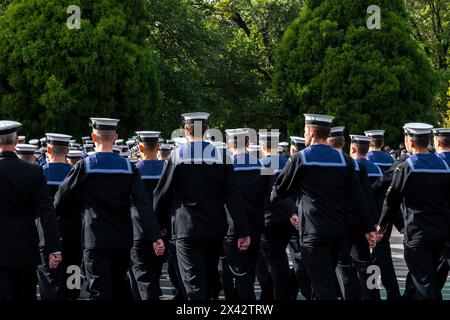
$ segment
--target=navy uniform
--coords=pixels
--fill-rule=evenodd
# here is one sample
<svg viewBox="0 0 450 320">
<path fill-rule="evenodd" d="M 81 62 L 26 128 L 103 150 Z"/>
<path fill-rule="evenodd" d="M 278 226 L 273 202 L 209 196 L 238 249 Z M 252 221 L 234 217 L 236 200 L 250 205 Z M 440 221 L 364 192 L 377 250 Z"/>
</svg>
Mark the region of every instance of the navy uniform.
<svg viewBox="0 0 450 320">
<path fill-rule="evenodd" d="M 42 231 L 42 224 L 38 219 L 38 227 L 40 238 L 40 251 L 43 264 L 38 266 L 37 270 L 41 299 L 44 300 L 57 300 L 68 299 L 73 293 L 66 290 L 66 268 L 73 264 L 78 266 L 81 262 L 81 256 L 79 250 L 73 248 L 79 248 L 79 244 L 80 238 L 74 235 L 79 234 L 76 229 L 80 227 L 80 223 L 73 223 L 73 221 L 81 220 L 78 212 L 71 214 L 71 220 L 59 220 L 57 215 L 59 229 L 61 237 L 62 252 L 64 256 L 64 261 L 55 269 L 50 269 L 48 263 L 45 258 L 49 255 L 45 248 L 45 243 Z M 43 166 L 44 174 L 46 177 L 49 190 L 53 200 L 59 186 L 69 173 L 71 169 L 71 165 L 67 163 L 55 163 L 50 161 Z M 62 134 L 46 134 L 47 143 L 50 147 L 59 146 L 68 148 L 71 136 Z M 65 216 L 70 216 L 67 212 Z M 76 292 L 74 298 L 78 296 Z"/>
<path fill-rule="evenodd" d="M 295 229 L 292 225 L 290 221 L 291 216 L 297 211 L 294 202 L 291 198 L 285 199 L 279 199 L 273 202 L 270 201 L 270 195 L 271 189 L 278 176 L 285 166 L 288 159 L 280 155 L 272 155 L 268 154 L 260 159 L 266 170 L 263 174 L 268 175 L 267 191 L 265 199 L 264 230 L 261 237 L 261 251 L 264 262 L 260 264 L 261 284 L 261 300 L 288 300 L 290 292 L 289 281 L 289 264 L 286 249 L 289 241 Z M 279 139 L 279 133 L 273 132 L 259 134 L 263 145 L 270 144 Z M 266 145 L 269 150 L 272 146 Z"/>
<path fill-rule="evenodd" d="M 38 234 L 34 218 L 39 217 L 42 224 L 47 253 L 55 253 L 61 251 L 56 220 L 45 176 L 41 167 L 20 160 L 13 151 L 1 151 L 0 156 L 0 193 L 3 199 L 0 213 L 0 300 L 34 300 L 36 296 L 36 267 L 40 262 Z M 0 121 L 0 135 L 4 135 L 16 133 L 21 124 L 10 121 Z M 0 145 L 0 149 L 5 146 Z M 48 255 L 45 260 L 49 259 Z"/>
<path fill-rule="evenodd" d="M 311 282 L 301 257 L 299 232 L 293 232 L 290 240 L 288 246 L 289 253 L 292 258 L 293 268 L 293 272 L 290 277 L 293 281 L 290 281 L 291 285 L 290 293 L 291 297 L 295 299 L 297 297 L 299 290 L 303 297 L 308 300 L 312 299 L 312 291 Z M 297 136 L 290 136 L 291 145 L 290 150 L 290 154 L 293 155 L 305 148 L 305 138 Z M 293 198 L 294 203 L 295 201 L 297 208 L 299 204 L 299 199 Z"/>
<path fill-rule="evenodd" d="M 384 229 L 391 223 L 402 202 L 406 206 L 403 215 L 405 227 L 404 249 L 405 260 L 412 278 L 418 299 L 437 300 L 442 298 L 437 273 L 439 261 L 442 257 L 445 245 L 448 238 L 449 216 L 450 170 L 448 164 L 433 153 L 419 153 L 411 155 L 408 159 L 397 166 L 390 186 L 387 193 L 379 223 L 380 227 Z M 411 123 L 404 126 L 406 138 L 420 137 L 428 139 L 432 126 L 418 123 Z"/>
<path fill-rule="evenodd" d="M 392 230 L 392 225 L 390 225 L 381 240 L 373 250 L 373 264 L 380 266 L 381 276 L 381 280 L 386 290 L 387 300 L 397 300 L 401 297 L 398 283 L 392 258 L 390 242 L 390 238 Z M 368 152 L 367 159 L 372 163 L 378 166 L 382 171 L 384 175 L 380 181 L 374 181 L 373 185 L 374 194 L 376 199 L 379 216 L 380 215 L 387 190 L 391 182 L 392 176 L 396 166 L 407 157 L 403 154 L 399 161 L 395 162 L 393 158 L 384 151 L 378 150 L 373 150 Z M 364 132 L 366 136 L 372 139 L 371 146 L 378 140 L 378 149 L 384 144 L 384 130 L 372 130 Z M 403 221 L 399 210 L 393 223 L 400 232 L 403 228 Z"/>
<path fill-rule="evenodd" d="M 293 196 L 300 199 L 299 211 L 300 227 L 300 243 L 302 255 L 309 275 L 311 279 L 314 293 L 318 299 L 337 299 L 337 294 L 335 270 L 339 253 L 343 239 L 348 231 L 348 214 L 345 209 L 350 197 L 357 205 L 356 211 L 363 217 L 365 233 L 374 231 L 374 227 L 370 222 L 370 212 L 365 201 L 364 195 L 354 168 L 353 162 L 345 155 L 325 144 L 313 144 L 291 157 L 285 168 L 278 178 L 272 191 L 271 200 Z M 330 127 L 333 117 L 305 114 L 307 124 Z"/>
<path fill-rule="evenodd" d="M 144 236 L 154 242 L 161 239 L 159 228 L 138 170 L 130 164 L 127 160 L 112 152 L 96 152 L 75 165 L 68 176 L 60 186 L 55 198 L 55 208 L 58 216 L 62 217 L 65 213 L 63 209 L 71 206 L 83 210 L 82 231 L 83 261 L 91 299 L 96 300 L 122 299 L 129 298 L 126 277 L 130 259 L 130 252 L 133 242 L 133 225 L 131 215 L 131 204 L 136 207 L 136 218 Z M 94 133 L 101 130 L 116 131 L 118 120 L 113 119 L 91 118 Z M 152 250 L 151 245 L 147 250 Z"/>
<path fill-rule="evenodd" d="M 134 241 L 131 256 L 132 264 L 131 268 L 139 296 L 138 298 L 142 300 L 158 300 L 160 288 L 159 283 L 165 256 L 157 256 L 153 251 L 149 251 L 147 247 L 151 247 L 151 239 L 146 239 L 142 234 L 142 228 L 136 223 L 134 223 Z M 143 160 L 137 163 L 136 167 L 138 170 L 147 192 L 147 195 L 153 208 L 153 193 L 160 178 L 164 165 L 164 161 L 156 160 Z M 147 131 L 137 132 L 139 138 L 139 142 L 146 143 L 157 143 L 161 132 Z M 164 216 L 156 218 L 161 229 L 169 229 L 168 214 Z"/>
<path fill-rule="evenodd" d="M 238 190 L 241 195 L 244 202 L 249 224 L 251 243 L 249 249 L 245 251 L 238 250 L 237 246 L 238 236 L 235 232 L 232 219 L 228 216 L 230 226 L 226 237 L 224 241 L 224 251 L 226 259 L 226 265 L 222 275 L 229 275 L 231 285 L 227 286 L 225 277 L 222 276 L 222 281 L 224 288 L 226 299 L 231 300 L 237 299 L 242 300 L 255 300 L 254 284 L 257 260 L 259 255 L 260 240 L 264 225 L 264 199 L 268 189 L 268 177 L 261 174 L 263 167 L 259 160 L 248 153 L 237 153 L 231 157 L 237 183 Z M 229 141 L 243 148 L 248 137 L 248 130 L 244 129 L 234 129 L 226 131 Z"/>
<path fill-rule="evenodd" d="M 233 220 L 235 232 L 240 239 L 249 235 L 248 224 L 244 204 L 241 197 L 237 191 L 238 187 L 231 159 L 227 159 L 227 152 L 221 152 L 210 143 L 203 141 L 192 141 L 182 145 L 173 151 L 164 169 L 160 180 L 154 192 L 154 208 L 157 216 L 166 214 L 174 205 L 174 227 L 172 231 L 176 237 L 176 251 L 180 273 L 189 300 L 204 300 L 212 298 L 217 294 L 213 290 L 217 284 L 218 272 L 217 268 L 223 240 L 228 228 L 227 217 L 227 211 Z M 194 125 L 194 136 L 200 137 L 206 128 L 207 119 L 209 115 L 205 113 L 184 114 L 185 128 Z"/>
</svg>

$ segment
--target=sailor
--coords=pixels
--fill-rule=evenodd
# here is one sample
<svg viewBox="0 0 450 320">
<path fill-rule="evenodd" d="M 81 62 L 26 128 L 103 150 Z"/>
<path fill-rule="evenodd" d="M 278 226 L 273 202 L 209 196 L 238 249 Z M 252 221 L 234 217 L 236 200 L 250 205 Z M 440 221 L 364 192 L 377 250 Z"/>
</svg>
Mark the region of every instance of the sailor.
<svg viewBox="0 0 450 320">
<path fill-rule="evenodd" d="M 17 144 L 15 150 L 17 154 L 20 159 L 35 165 L 36 161 L 35 152 L 37 148 L 33 145 L 29 144 Z"/>
<path fill-rule="evenodd" d="M 217 297 L 218 265 L 221 248 L 228 228 L 227 217 L 227 211 L 233 220 L 235 231 L 238 239 L 237 246 L 239 250 L 247 250 L 250 244 L 248 224 L 243 201 L 237 190 L 237 184 L 231 160 L 227 158 L 226 152 L 221 152 L 211 144 L 203 140 L 208 128 L 207 120 L 210 114 L 200 112 L 183 114 L 184 124 L 184 132 L 189 142 L 180 146 L 173 151 L 164 169 L 160 180 L 154 192 L 154 204 L 156 216 L 165 215 L 174 205 L 174 233 L 176 237 L 176 249 L 180 273 L 189 300 L 205 300 Z"/>
<path fill-rule="evenodd" d="M 38 229 L 40 232 L 40 250 L 43 263 L 38 266 L 37 270 L 41 299 L 44 300 L 61 300 L 66 298 L 66 291 L 67 287 L 65 282 L 66 272 L 65 268 L 72 264 L 80 264 L 81 260 L 81 255 L 79 249 L 74 259 L 74 251 L 72 247 L 79 247 L 79 237 L 76 239 L 68 239 L 68 234 L 67 225 L 58 220 L 58 225 L 62 241 L 62 252 L 65 258 L 62 264 L 56 269 L 50 269 L 45 258 L 48 254 L 45 248 L 45 241 L 42 231 L 42 224 L 38 220 Z M 63 134 L 46 133 L 47 143 L 47 152 L 49 156 L 49 161 L 43 167 L 52 199 L 56 193 L 59 186 L 69 173 L 71 169 L 71 165 L 66 162 L 66 156 L 69 151 L 69 142 L 71 136 Z M 69 240 L 78 241 L 75 245 L 73 245 L 68 249 Z M 70 224 L 70 228 L 75 227 Z"/>
<path fill-rule="evenodd" d="M 67 155 L 67 159 L 69 164 L 73 166 L 82 159 L 82 151 L 80 150 L 70 150 L 68 154 Z"/>
<path fill-rule="evenodd" d="M 160 290 L 159 282 L 165 257 L 163 256 L 157 256 L 154 252 L 150 252 L 147 248 L 151 245 L 151 239 L 147 239 L 143 236 L 138 224 L 134 223 L 134 241 L 131 253 L 132 266 L 131 267 L 138 291 L 140 300 L 159 300 Z M 152 131 L 138 131 L 139 151 L 142 159 L 136 166 L 144 183 L 148 197 L 153 207 L 153 194 L 162 172 L 164 165 L 164 161 L 157 160 L 157 152 L 159 148 L 159 142 L 160 132 Z M 158 223 L 161 229 L 161 233 L 167 248 L 167 231 L 169 228 L 169 211 L 163 216 L 157 217 Z"/>
<path fill-rule="evenodd" d="M 384 171 L 388 169 L 393 165 L 395 160 L 386 152 L 381 150 L 384 145 L 384 138 L 385 130 L 370 130 L 364 132 L 366 136 L 371 138 L 370 146 L 369 151 L 367 155 L 367 159 L 379 167 Z"/>
<path fill-rule="evenodd" d="M 295 197 L 300 198 L 300 243 L 302 255 L 309 275 L 311 279 L 315 296 L 320 300 L 327 299 L 337 299 L 335 269 L 342 242 L 348 231 L 348 214 L 345 210 L 345 206 L 350 197 L 357 205 L 356 210 L 363 216 L 365 233 L 369 233 L 368 237 L 373 246 L 376 241 L 376 236 L 370 220 L 370 212 L 367 206 L 362 189 L 350 158 L 329 146 L 327 142 L 330 132 L 333 117 L 324 115 L 305 114 L 305 135 L 307 148 L 292 156 L 283 171 L 279 176 L 273 189 L 271 197 L 272 201 L 281 198 Z"/>
<path fill-rule="evenodd" d="M 167 160 L 167 159 L 170 155 L 172 148 L 173 147 L 169 144 L 160 144 L 158 152 L 158 159 L 161 160 Z"/>
<path fill-rule="evenodd" d="M 148 196 L 137 169 L 131 166 L 129 162 L 112 152 L 113 143 L 117 138 L 117 125 L 120 120 L 104 118 L 91 118 L 93 132 L 92 136 L 97 152 L 89 156 L 75 165 L 69 175 L 60 186 L 55 198 L 55 209 L 59 217 L 64 217 L 64 209 L 68 207 L 77 208 L 83 211 L 83 235 L 82 242 L 84 267 L 88 284 L 88 290 L 91 299 L 96 300 L 125 299 L 130 297 L 129 287 L 126 281 L 126 275 L 129 267 L 130 253 L 133 241 L 133 225 L 130 211 L 132 203 L 136 209 L 136 218 L 144 236 L 153 243 L 153 248 L 149 247 L 149 251 L 153 249 L 157 255 L 162 255 L 164 251 L 164 245 L 161 239 L 160 230 L 151 206 Z"/>
<path fill-rule="evenodd" d="M 438 280 L 438 265 L 444 252 L 445 244 L 448 238 L 449 224 L 450 219 L 449 214 L 450 170 L 448 164 L 438 156 L 428 151 L 432 126 L 424 123 L 409 123 L 404 126 L 405 136 L 405 144 L 410 156 L 407 160 L 398 165 L 393 176 L 392 182 L 387 192 L 379 225 L 379 232 L 383 233 L 392 222 L 402 202 L 404 204 L 403 217 L 405 226 L 404 251 L 405 261 L 408 267 L 416 292 L 416 297 L 421 300 L 438 300 L 442 299 L 441 289 Z"/>
<path fill-rule="evenodd" d="M 36 266 L 41 262 L 38 243 L 38 234 L 34 218 L 39 217 L 42 224 L 44 236 L 46 240 L 46 251 L 50 254 L 44 258 L 51 268 L 56 268 L 62 260 L 58 230 L 51 199 L 42 168 L 19 159 L 14 151 L 18 142 L 17 131 L 21 124 L 17 122 L 1 120 L 0 125 L 0 180 L 0 193 L 3 200 L 0 217 L 0 300 L 36 300 Z"/>
</svg>

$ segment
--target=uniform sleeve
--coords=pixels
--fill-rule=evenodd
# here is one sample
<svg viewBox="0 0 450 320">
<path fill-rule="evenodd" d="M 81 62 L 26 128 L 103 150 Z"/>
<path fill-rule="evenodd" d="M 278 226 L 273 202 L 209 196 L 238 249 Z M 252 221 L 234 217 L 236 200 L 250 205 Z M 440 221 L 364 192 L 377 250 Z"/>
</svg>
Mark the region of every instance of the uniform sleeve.
<svg viewBox="0 0 450 320">
<path fill-rule="evenodd" d="M 136 168 L 133 168 L 133 182 L 131 196 L 132 204 L 135 208 L 135 223 L 139 224 L 142 229 L 144 233 L 144 237 L 152 240 L 153 242 L 161 238 L 160 228 L 157 221 L 147 192 L 139 174 Z"/>
<path fill-rule="evenodd" d="M 237 182 L 234 171 L 233 165 L 229 164 L 232 161 L 227 161 L 226 168 L 225 194 L 225 205 L 233 221 L 234 225 L 234 229 L 236 234 L 239 238 L 249 236 L 250 233 L 248 223 L 247 215 L 245 209 L 245 205 L 238 191 L 238 187 Z"/>
<path fill-rule="evenodd" d="M 357 213 L 361 216 L 364 226 L 364 233 L 375 231 L 375 221 L 370 210 L 369 205 L 366 198 L 359 178 L 354 169 L 353 165 L 350 160 L 349 165 L 350 175 L 349 179 L 350 201 L 354 201 L 355 209 Z M 376 205 L 374 202 L 375 207 L 376 209 Z"/>
<path fill-rule="evenodd" d="M 61 252 L 60 238 L 57 225 L 56 218 L 52 202 L 52 199 L 48 188 L 47 183 L 45 176 L 41 167 L 39 167 L 40 173 L 39 181 L 35 201 L 36 206 L 37 210 L 37 214 L 40 220 L 43 229 L 45 241 L 46 250 L 50 253 Z"/>
<path fill-rule="evenodd" d="M 270 200 L 273 202 L 278 198 L 285 199 L 291 196 L 295 181 L 295 177 L 297 173 L 299 166 L 300 162 L 298 154 L 296 154 L 289 159 L 285 167 L 278 177 L 272 189 L 271 198 Z"/>
<path fill-rule="evenodd" d="M 164 167 L 159 181 L 154 191 L 153 196 L 153 207 L 155 215 L 163 221 L 167 220 L 166 216 L 170 215 L 171 210 L 173 202 L 173 181 L 176 167 L 173 161 L 171 156 L 168 160 Z"/>
<path fill-rule="evenodd" d="M 370 223 L 372 227 L 378 220 L 378 213 L 377 204 L 373 190 L 372 190 L 370 181 L 365 167 L 361 166 L 362 172 L 361 170 L 361 174 L 359 177 L 360 182 L 368 205 L 368 209 L 370 212 Z"/>
<path fill-rule="evenodd" d="M 84 161 L 80 161 L 73 167 L 66 178 L 59 187 L 57 192 L 54 198 L 54 205 L 56 214 L 59 218 L 63 220 L 66 218 L 65 214 L 69 212 L 80 212 L 81 215 L 82 207 L 82 187 L 85 175 L 84 166 Z M 66 208 L 70 208 L 70 210 L 66 210 Z"/>
<path fill-rule="evenodd" d="M 403 187 L 406 181 L 406 168 L 397 167 L 393 175 L 391 183 L 387 191 L 383 206 L 382 213 L 378 224 L 382 227 L 384 227 L 391 223 L 395 218 L 395 217 L 398 212 L 403 197 L 402 193 L 403 191 Z"/>
</svg>

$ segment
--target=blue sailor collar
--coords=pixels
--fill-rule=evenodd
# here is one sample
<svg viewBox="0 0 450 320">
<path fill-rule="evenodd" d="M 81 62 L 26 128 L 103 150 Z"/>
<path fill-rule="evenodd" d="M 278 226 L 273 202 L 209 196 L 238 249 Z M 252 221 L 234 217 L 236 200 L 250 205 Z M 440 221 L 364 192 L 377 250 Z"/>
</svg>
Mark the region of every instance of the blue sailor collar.
<svg viewBox="0 0 450 320">
<path fill-rule="evenodd" d="M 234 170 L 237 171 L 251 171 L 258 170 L 260 171 L 263 167 L 260 161 L 255 157 L 247 153 L 243 153 L 241 154 L 233 155 L 232 157 Z"/>
<path fill-rule="evenodd" d="M 426 154 L 415 154 L 410 156 L 407 160 L 412 172 L 423 173 L 450 173 L 450 169 L 448 164 L 442 159 L 436 155 L 431 153 Z"/>
<path fill-rule="evenodd" d="M 86 174 L 94 173 L 115 174 L 132 174 L 132 171 L 130 162 L 119 155 L 112 152 L 97 152 L 89 156 L 84 159 L 86 166 Z"/>
<path fill-rule="evenodd" d="M 383 175 L 382 171 L 378 166 L 366 159 L 362 158 L 356 160 L 357 163 L 360 164 L 364 165 L 365 168 L 368 176 L 371 177 L 382 177 Z"/>
<path fill-rule="evenodd" d="M 450 166 L 450 152 L 445 152 L 437 154 L 437 156 L 443 160 Z"/>
<path fill-rule="evenodd" d="M 336 150 L 331 147 L 332 146 L 321 144 L 312 145 L 300 151 L 299 153 L 302 165 L 309 166 L 335 167 L 343 167 L 347 166 L 343 153 Z"/>
<path fill-rule="evenodd" d="M 395 161 L 390 155 L 383 151 L 376 150 L 374 151 L 369 151 L 367 155 L 367 159 L 374 164 L 378 166 L 386 167 L 389 166 L 390 168 Z"/>
<path fill-rule="evenodd" d="M 209 164 L 217 163 L 222 164 L 223 162 L 223 155 L 221 151 L 217 149 L 214 145 L 208 142 L 204 141 L 200 142 L 192 142 L 184 144 L 178 149 L 173 160 L 175 164 L 200 164 L 204 163 Z"/>
<path fill-rule="evenodd" d="M 58 186 L 62 183 L 69 173 L 72 167 L 70 164 L 66 163 L 46 163 L 43 167 L 44 174 L 46 177 L 48 186 L 49 185 L 54 185 Z"/>
<path fill-rule="evenodd" d="M 273 169 L 274 173 L 278 173 L 282 171 L 286 165 L 288 161 L 289 160 L 285 157 L 280 155 L 270 155 L 260 159 L 261 162 L 264 167 Z"/>
<path fill-rule="evenodd" d="M 164 167 L 164 161 L 162 160 L 144 160 L 137 163 L 136 166 L 141 176 L 141 179 L 146 180 L 159 180 Z"/>
</svg>

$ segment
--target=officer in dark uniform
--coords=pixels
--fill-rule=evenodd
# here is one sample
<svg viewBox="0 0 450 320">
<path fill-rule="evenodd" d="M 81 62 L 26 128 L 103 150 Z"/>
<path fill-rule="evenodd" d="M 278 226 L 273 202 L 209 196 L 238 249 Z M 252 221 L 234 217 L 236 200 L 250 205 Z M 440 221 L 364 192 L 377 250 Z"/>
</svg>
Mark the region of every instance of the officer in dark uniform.
<svg viewBox="0 0 450 320">
<path fill-rule="evenodd" d="M 383 171 L 384 177 L 380 181 L 373 184 L 373 188 L 379 214 L 381 214 L 383 203 L 387 189 L 391 181 L 393 171 L 397 164 L 393 158 L 385 152 L 381 150 L 384 144 L 384 130 L 372 130 L 365 131 L 365 135 L 372 139 L 367 157 L 368 160 L 379 167 Z M 396 300 L 400 299 L 400 291 L 394 268 L 391 251 L 390 240 L 392 229 L 392 225 L 390 225 L 384 234 L 381 240 L 373 250 L 373 263 L 379 266 L 381 273 L 381 280 L 386 290 L 387 300 Z M 400 232 L 403 230 L 403 221 L 399 210 L 393 223 Z M 401 162 L 405 156 L 398 161 Z"/>
<path fill-rule="evenodd" d="M 226 285 L 226 279 L 222 278 L 222 283 L 224 283 L 224 291 L 227 287 L 226 298 L 234 300 L 255 300 L 254 284 L 257 260 L 259 255 L 260 240 L 264 225 L 264 199 L 268 189 L 269 189 L 267 177 L 261 174 L 263 167 L 259 160 L 247 153 L 246 149 L 249 143 L 249 133 L 247 129 L 232 129 L 226 130 L 228 145 L 233 154 L 232 158 L 238 190 L 244 201 L 246 211 L 249 223 L 251 242 L 248 250 L 244 251 L 239 250 L 237 246 L 238 239 L 233 224 L 231 217 L 228 217 L 230 227 L 224 242 L 224 251 L 227 265 L 223 271 L 222 275 L 229 273 L 231 285 Z M 232 288 L 230 291 L 228 287 Z"/>
<path fill-rule="evenodd" d="M 261 161 L 265 168 L 264 174 L 268 176 L 266 197 L 264 203 L 265 207 L 264 222 L 264 230 L 261 237 L 261 251 L 264 262 L 260 264 L 260 268 L 268 269 L 258 271 L 262 275 L 261 300 L 287 300 L 290 298 L 289 283 L 289 264 L 286 249 L 291 236 L 295 231 L 294 227 L 291 223 L 291 217 L 297 214 L 295 203 L 291 198 L 285 199 L 279 199 L 273 202 L 270 201 L 270 195 L 271 189 L 279 174 L 283 169 L 287 162 L 287 158 L 278 154 L 276 148 L 279 137 L 279 132 L 275 131 L 266 132 L 266 130 L 259 133 L 263 154 Z"/>
<path fill-rule="evenodd" d="M 126 277 L 130 259 L 130 252 L 133 242 L 133 225 L 130 210 L 132 203 L 135 207 L 136 221 L 142 229 L 143 236 L 147 239 L 151 239 L 156 254 L 161 255 L 164 250 L 164 245 L 161 239 L 160 230 L 151 206 L 148 196 L 137 169 L 130 164 L 127 160 L 112 152 L 112 146 L 117 137 L 117 119 L 91 118 L 93 132 L 92 137 L 96 145 L 97 152 L 89 156 L 75 165 L 69 175 L 60 186 L 55 198 L 55 208 L 58 216 L 64 217 L 64 208 L 70 206 L 84 210 L 82 229 L 83 261 L 91 299 L 98 300 L 103 300 L 129 298 Z M 153 250 L 150 246 L 147 250 Z"/>
<path fill-rule="evenodd" d="M 28 163 L 19 159 L 14 151 L 18 141 L 17 130 L 22 124 L 12 121 L 0 121 L 0 193 L 2 197 L 2 202 L 0 218 L 0 300 L 34 300 L 36 296 L 36 266 L 41 262 L 38 243 L 38 234 L 34 218 L 39 217 L 42 224 L 48 256 L 44 257 L 48 262 L 51 268 L 56 268 L 62 260 L 57 225 L 50 196 L 42 168 Z"/>
<path fill-rule="evenodd" d="M 176 236 L 176 250 L 181 277 L 189 299 L 194 300 L 204 300 L 212 298 L 215 293 L 213 289 L 218 279 L 218 263 L 223 240 L 228 228 L 227 219 L 227 211 L 231 216 L 238 240 L 237 247 L 242 250 L 247 250 L 250 244 L 248 224 L 244 204 L 238 192 L 238 187 L 231 160 L 227 156 L 226 152 L 220 152 L 211 144 L 203 140 L 208 127 L 207 120 L 209 115 L 205 113 L 191 113 L 183 115 L 185 134 L 189 142 L 175 149 L 164 168 L 161 178 L 154 192 L 154 204 L 156 216 L 163 215 L 174 205 L 174 232 Z"/>
<path fill-rule="evenodd" d="M 134 242 L 131 254 L 132 265 L 131 269 L 136 283 L 139 299 L 144 300 L 158 300 L 160 292 L 159 282 L 165 257 L 164 255 L 158 256 L 153 252 L 149 251 L 148 248 L 151 244 L 151 239 L 146 239 L 142 234 L 142 230 L 138 224 L 134 224 Z M 158 160 L 157 157 L 159 146 L 158 140 L 160 136 L 160 132 L 152 131 L 138 131 L 139 151 L 142 160 L 136 165 L 145 186 L 148 197 L 153 208 L 153 192 L 161 176 L 164 165 L 164 161 Z M 168 214 L 157 218 L 166 247 L 167 247 L 167 231 L 169 228 Z"/>
<path fill-rule="evenodd" d="M 64 256 L 64 262 L 56 269 L 50 269 L 45 257 L 49 255 L 45 248 L 45 240 L 43 236 L 41 223 L 38 220 L 38 227 L 40 239 L 40 252 L 43 263 L 38 266 L 37 270 L 41 299 L 44 300 L 60 300 L 65 299 L 68 292 L 66 284 L 66 267 L 72 265 L 79 265 L 81 262 L 81 254 L 79 250 L 79 244 L 80 240 L 79 236 L 71 239 L 69 237 L 80 232 L 76 230 L 80 228 L 80 223 L 70 224 L 58 222 L 59 229 L 62 241 L 62 252 Z M 59 186 L 69 173 L 72 167 L 66 161 L 66 156 L 69 150 L 68 146 L 71 136 L 63 134 L 51 134 L 46 134 L 47 142 L 47 152 L 49 156 L 49 160 L 43 167 L 44 173 L 46 177 L 49 190 L 53 200 Z M 79 211 L 76 215 L 72 215 L 74 221 L 80 220 L 79 215 Z M 75 299 L 78 295 L 75 292 Z M 78 247 L 78 250 L 73 249 Z"/>
<path fill-rule="evenodd" d="M 321 115 L 306 114 L 305 136 L 307 148 L 292 156 L 283 171 L 278 178 L 272 192 L 271 200 L 293 196 L 300 198 L 300 243 L 302 255 L 309 275 L 311 279 L 314 292 L 317 299 L 337 299 L 337 294 L 335 270 L 339 253 L 343 239 L 348 230 L 348 214 L 345 209 L 350 197 L 355 202 L 356 210 L 363 217 L 364 225 L 364 232 L 368 234 L 372 246 L 376 241 L 376 237 L 365 198 L 351 159 L 329 146 L 327 142 L 333 117 Z"/>
<path fill-rule="evenodd" d="M 405 134 L 405 141 L 410 157 L 405 161 L 398 165 L 387 193 L 379 223 L 379 227 L 381 234 L 392 221 L 402 202 L 405 206 L 403 213 L 405 228 L 404 250 L 405 260 L 412 278 L 418 299 L 435 300 L 442 299 L 441 290 L 439 285 L 437 272 L 439 262 L 443 255 L 445 244 L 448 238 L 449 216 L 450 169 L 445 161 L 428 151 L 429 137 L 433 126 L 420 123 L 411 123 L 404 126 Z"/>
</svg>

